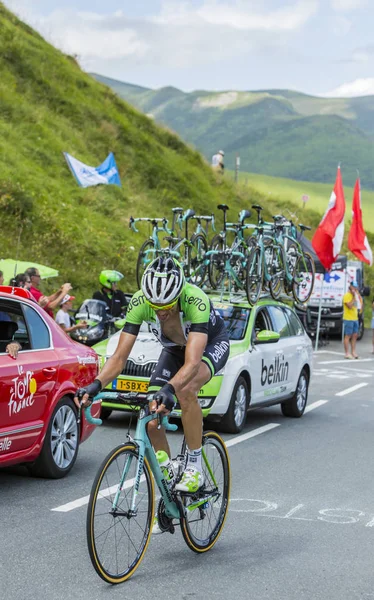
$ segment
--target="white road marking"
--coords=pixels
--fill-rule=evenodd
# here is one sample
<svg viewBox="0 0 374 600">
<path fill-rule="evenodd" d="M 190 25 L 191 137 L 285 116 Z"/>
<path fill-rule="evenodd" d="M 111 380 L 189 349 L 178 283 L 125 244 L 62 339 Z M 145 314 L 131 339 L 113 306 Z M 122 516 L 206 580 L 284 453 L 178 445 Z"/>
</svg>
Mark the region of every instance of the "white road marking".
<svg viewBox="0 0 374 600">
<path fill-rule="evenodd" d="M 321 350 L 317 350 L 319 351 L 314 351 L 314 354 L 317 355 L 324 353 L 329 354 L 341 356 L 342 353 L 337 351 Z"/>
<path fill-rule="evenodd" d="M 226 441 L 226 446 L 230 447 L 262 434 L 280 426 L 278 423 L 271 423 L 253 430 L 247 433 L 237 436 Z M 66 513 L 88 504 L 89 500 L 89 496 L 82 497 L 52 509 L 50 511 Z M 308 406 L 304 412 L 308 412 L 323 405 L 329 401 L 326 400 L 320 400 Z M 117 490 L 118 484 L 105 489 L 101 493 L 102 497 L 108 496 Z M 125 482 L 124 489 L 130 487 L 133 483 L 134 479 L 132 479 Z"/>
<path fill-rule="evenodd" d="M 230 447 L 237 444 L 266 432 L 270 430 L 280 426 L 280 424 L 270 423 L 270 424 L 260 427 L 249 432 L 245 434 L 231 438 L 225 442 L 227 447 Z"/>
<path fill-rule="evenodd" d="M 325 400 L 319 400 L 307 406 L 304 412 L 306 413 L 311 411 L 327 403 L 329 401 Z"/>
<path fill-rule="evenodd" d="M 362 382 L 351 387 L 336 393 L 335 395 L 338 396 L 344 396 L 359 389 L 363 387 L 365 387 L 369 384 L 366 382 Z"/>
</svg>

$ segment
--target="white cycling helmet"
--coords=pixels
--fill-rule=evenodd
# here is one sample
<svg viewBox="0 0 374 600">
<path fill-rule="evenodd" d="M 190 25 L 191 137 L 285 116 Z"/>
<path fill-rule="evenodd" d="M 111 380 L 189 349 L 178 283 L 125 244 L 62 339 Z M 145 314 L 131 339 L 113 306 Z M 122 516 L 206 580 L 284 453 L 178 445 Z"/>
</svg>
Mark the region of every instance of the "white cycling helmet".
<svg viewBox="0 0 374 600">
<path fill-rule="evenodd" d="M 150 303 L 160 305 L 167 305 L 178 299 L 182 292 L 185 282 L 183 270 L 179 263 L 170 257 L 166 258 L 161 257 L 155 259 L 146 269 L 143 275 L 141 285 L 142 291 L 145 297 Z"/>
</svg>

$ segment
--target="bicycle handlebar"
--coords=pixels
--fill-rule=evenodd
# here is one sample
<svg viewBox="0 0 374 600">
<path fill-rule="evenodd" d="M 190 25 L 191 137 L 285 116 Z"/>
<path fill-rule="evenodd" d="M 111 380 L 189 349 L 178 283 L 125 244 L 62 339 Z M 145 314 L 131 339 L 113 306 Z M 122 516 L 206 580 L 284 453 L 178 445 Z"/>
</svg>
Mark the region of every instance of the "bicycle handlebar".
<svg viewBox="0 0 374 600">
<path fill-rule="evenodd" d="M 91 409 L 92 405 L 89 406 L 83 409 L 84 411 L 85 417 L 88 423 L 98 426 L 102 425 L 102 419 L 98 418 L 94 418 L 91 413 Z"/>
</svg>

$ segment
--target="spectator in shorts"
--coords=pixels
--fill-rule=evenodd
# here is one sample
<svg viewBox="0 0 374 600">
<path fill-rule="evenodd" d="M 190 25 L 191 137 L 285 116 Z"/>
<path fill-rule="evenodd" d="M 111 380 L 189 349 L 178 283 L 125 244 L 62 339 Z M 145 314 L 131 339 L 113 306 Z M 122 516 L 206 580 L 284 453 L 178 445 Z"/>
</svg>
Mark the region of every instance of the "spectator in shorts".
<svg viewBox="0 0 374 600">
<path fill-rule="evenodd" d="M 350 283 L 348 292 L 344 295 L 343 300 L 344 305 L 343 312 L 344 340 L 345 359 L 358 359 L 359 357 L 356 351 L 356 345 L 359 328 L 358 313 L 362 308 L 362 299 L 359 293 L 357 282 L 355 281 Z M 349 345 L 351 345 L 351 354 L 349 351 Z"/>
<path fill-rule="evenodd" d="M 31 267 L 26 270 L 25 274 L 29 276 L 31 281 L 30 293 L 32 294 L 38 304 L 44 308 L 49 315 L 53 318 L 53 309 L 60 305 L 61 301 L 72 288 L 71 283 L 64 283 L 57 292 L 49 296 L 44 296 L 38 287 L 40 287 L 41 277 L 38 269 L 34 267 Z"/>
<path fill-rule="evenodd" d="M 217 154 L 213 155 L 212 160 L 212 167 L 216 170 L 222 174 L 223 174 L 224 170 L 224 151 L 220 150 Z"/>
<path fill-rule="evenodd" d="M 67 334 L 80 328 L 87 328 L 88 326 L 87 322 L 81 321 L 75 325 L 71 325 L 70 317 L 68 313 L 72 308 L 72 302 L 76 297 L 68 295 L 67 293 L 60 303 L 60 309 L 56 315 L 56 322 Z"/>
</svg>

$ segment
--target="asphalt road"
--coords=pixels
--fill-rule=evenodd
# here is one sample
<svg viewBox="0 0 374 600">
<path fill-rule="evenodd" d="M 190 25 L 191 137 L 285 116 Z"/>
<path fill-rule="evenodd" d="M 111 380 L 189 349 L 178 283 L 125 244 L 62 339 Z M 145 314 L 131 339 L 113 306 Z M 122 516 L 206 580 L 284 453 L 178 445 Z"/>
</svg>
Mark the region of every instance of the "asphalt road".
<svg viewBox="0 0 374 600">
<path fill-rule="evenodd" d="M 283 418 L 278 407 L 250 412 L 244 433 L 254 434 L 229 448 L 232 470 L 232 490 L 230 508 L 224 531 L 212 551 L 204 555 L 196 555 L 187 548 L 180 533 L 153 536 L 143 561 L 131 580 L 114 587 L 103 582 L 93 570 L 87 552 L 85 535 L 86 497 L 99 464 L 110 449 L 125 439 L 128 423 L 127 415 L 116 413 L 81 447 L 78 460 L 71 474 L 63 480 L 53 481 L 30 478 L 22 467 L 0 472 L 1 502 L 0 529 L 0 598 L 8 600 L 39 600 L 127 598 L 142 600 L 205 598 L 244 600 L 248 598 L 279 600 L 368 600 L 374 598 L 373 552 L 374 533 L 373 431 L 374 427 L 374 358 L 368 338 L 359 344 L 360 361 L 344 361 L 339 342 L 334 342 L 314 356 L 315 370 L 310 389 L 307 413 L 300 420 Z M 173 449 L 177 449 L 181 440 L 181 432 L 170 434 Z M 224 435 L 227 441 L 234 436 Z"/>
</svg>

